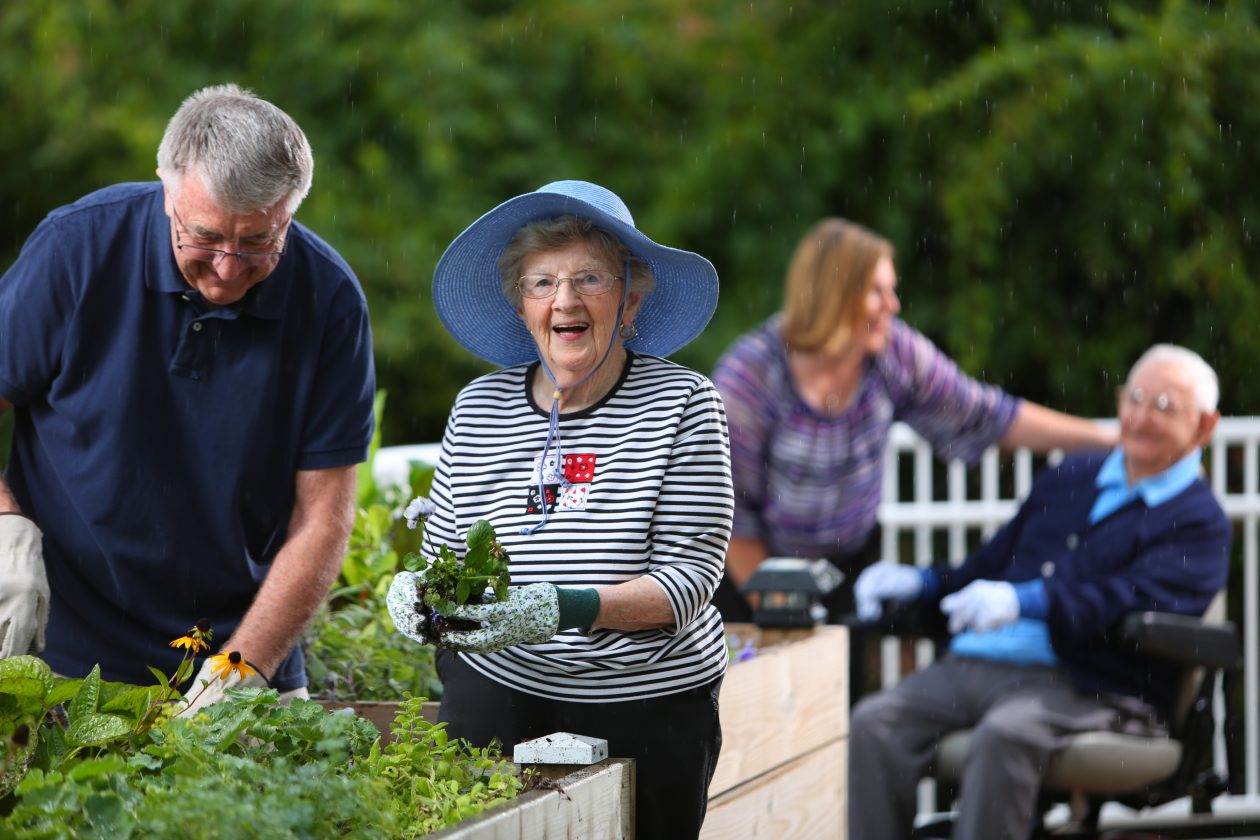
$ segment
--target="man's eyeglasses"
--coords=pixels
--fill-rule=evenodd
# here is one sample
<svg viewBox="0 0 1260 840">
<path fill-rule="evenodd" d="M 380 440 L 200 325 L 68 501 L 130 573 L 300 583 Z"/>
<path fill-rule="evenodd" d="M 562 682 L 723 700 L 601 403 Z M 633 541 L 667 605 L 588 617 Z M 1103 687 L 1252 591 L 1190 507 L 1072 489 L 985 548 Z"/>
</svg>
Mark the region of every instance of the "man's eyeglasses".
<svg viewBox="0 0 1260 840">
<path fill-rule="evenodd" d="M 569 282 L 576 293 L 585 296 L 594 296 L 607 293 L 619 277 L 610 272 L 599 269 L 586 269 L 568 278 L 545 273 L 533 273 L 521 276 L 515 284 L 523 297 L 534 299 L 545 299 L 555 296 L 563 282 Z"/>
<path fill-rule="evenodd" d="M 187 228 L 176 210 L 171 207 L 178 225 L 176 229 L 176 249 L 193 260 L 212 262 L 221 255 L 234 258 L 243 264 L 252 267 L 264 266 L 281 257 L 287 251 L 287 236 L 284 237 L 284 243 L 280 250 L 260 251 L 231 251 L 182 242 L 180 234 L 181 227 L 187 233 Z M 274 243 L 283 233 L 271 240 Z"/>
<path fill-rule="evenodd" d="M 1132 408 L 1147 406 L 1162 416 L 1171 417 L 1178 415 L 1184 407 L 1172 396 L 1168 392 L 1150 393 L 1139 387 L 1126 386 L 1119 389 L 1120 400 Z"/>
</svg>

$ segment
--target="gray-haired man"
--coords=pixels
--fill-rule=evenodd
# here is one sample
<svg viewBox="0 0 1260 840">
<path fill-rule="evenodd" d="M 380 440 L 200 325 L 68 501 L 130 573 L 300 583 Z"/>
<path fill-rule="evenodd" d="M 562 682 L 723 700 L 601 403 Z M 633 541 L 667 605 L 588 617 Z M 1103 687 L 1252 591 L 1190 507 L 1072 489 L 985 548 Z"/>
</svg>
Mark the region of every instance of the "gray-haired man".
<svg viewBox="0 0 1260 840">
<path fill-rule="evenodd" d="M 12 458 L 0 489 L 0 658 L 38 649 L 57 672 L 81 677 L 98 661 L 106 679 L 147 681 L 146 664 L 172 671 L 180 656 L 167 643 L 204 618 L 212 625 L 223 650 L 237 651 L 281 692 L 298 693 L 306 685 L 302 657 L 294 644 L 337 574 L 353 517 L 354 465 L 364 459 L 372 428 L 373 369 L 366 303 L 356 278 L 336 252 L 292 217 L 312 184 L 313 158 L 305 135 L 286 113 L 246 91 L 227 85 L 202 89 L 187 99 L 169 123 L 158 153 L 160 183 L 115 184 L 52 212 L 29 238 L 15 264 L 0 279 L 0 410 L 16 409 Z M 194 707 L 220 699 L 225 682 L 214 679 Z"/>
<path fill-rule="evenodd" d="M 972 727 L 953 838 L 1024 838 L 1031 832 L 1040 784 L 1049 761 L 1073 734 L 1093 730 L 1122 729 L 1168 719 L 1176 688 L 1176 667 L 1118 646 L 1116 630 L 1127 613 L 1151 610 L 1201 616 L 1227 579 L 1231 527 L 1221 507 L 1201 475 L 1201 452 L 1219 421 L 1217 376 L 1202 358 L 1185 348 L 1156 344 L 1136 362 L 1118 396 L 1120 445 L 1110 452 L 1074 454 L 1040 474 L 1015 517 L 957 568 L 922 569 L 879 563 L 864 571 L 854 587 L 860 613 L 877 618 L 883 601 L 918 601 L 947 615 L 953 636 L 948 655 L 885 692 L 866 698 L 856 706 L 851 723 L 849 836 L 857 840 L 909 837 L 915 810 L 915 786 L 932 760 L 937 741 L 951 731 Z"/>
</svg>

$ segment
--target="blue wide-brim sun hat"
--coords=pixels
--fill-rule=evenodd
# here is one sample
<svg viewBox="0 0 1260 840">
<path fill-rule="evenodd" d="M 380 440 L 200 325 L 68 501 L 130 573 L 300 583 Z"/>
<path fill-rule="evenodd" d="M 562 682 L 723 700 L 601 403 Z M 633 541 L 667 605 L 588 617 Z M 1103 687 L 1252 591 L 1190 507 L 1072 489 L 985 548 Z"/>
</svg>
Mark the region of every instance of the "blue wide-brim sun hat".
<svg viewBox="0 0 1260 840">
<path fill-rule="evenodd" d="M 699 335 L 712 317 L 718 298 L 718 276 L 711 262 L 695 253 L 659 245 L 638 230 L 625 203 L 609 189 L 585 181 L 568 180 L 554 182 L 502 203 L 475 221 L 451 242 L 436 266 L 433 283 L 433 301 L 441 322 L 460 344 L 479 357 L 504 367 L 532 362 L 538 358 L 537 346 L 520 317 L 503 292 L 497 265 L 500 254 L 521 227 L 532 222 L 570 215 L 590 220 L 597 227 L 617 237 L 639 259 L 648 264 L 655 278 L 655 289 L 646 296 L 635 319 L 636 337 L 624 343 L 627 350 L 662 357 L 671 355 Z"/>
</svg>

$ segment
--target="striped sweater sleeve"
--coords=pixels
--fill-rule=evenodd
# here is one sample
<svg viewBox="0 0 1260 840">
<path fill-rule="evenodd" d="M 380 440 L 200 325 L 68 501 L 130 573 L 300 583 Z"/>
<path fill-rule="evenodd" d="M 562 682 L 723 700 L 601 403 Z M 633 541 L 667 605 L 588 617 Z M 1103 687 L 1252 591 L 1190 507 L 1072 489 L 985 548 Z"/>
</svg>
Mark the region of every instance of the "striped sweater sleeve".
<svg viewBox="0 0 1260 840">
<path fill-rule="evenodd" d="M 682 414 L 670 453 L 668 465 L 649 531 L 652 545 L 649 577 L 660 585 L 669 601 L 675 618 L 673 625 L 665 631 L 672 635 L 687 627 L 709 603 L 722 576 L 734 509 L 727 427 L 721 398 L 711 383 L 702 379 L 692 392 Z"/>
</svg>

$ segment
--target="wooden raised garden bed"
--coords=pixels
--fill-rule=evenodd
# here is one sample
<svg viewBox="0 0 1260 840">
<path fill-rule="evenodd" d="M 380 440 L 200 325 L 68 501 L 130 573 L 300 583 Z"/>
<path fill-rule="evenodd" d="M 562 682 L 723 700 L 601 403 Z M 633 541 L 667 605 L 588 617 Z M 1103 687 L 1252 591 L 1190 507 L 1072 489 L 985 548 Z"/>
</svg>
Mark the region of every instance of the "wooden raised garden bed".
<svg viewBox="0 0 1260 840">
<path fill-rule="evenodd" d="M 541 840 L 545 838 L 563 838 L 567 840 L 629 840 L 634 837 L 633 819 L 634 783 L 633 761 L 613 758 L 573 770 L 565 775 L 556 774 L 554 789 L 538 789 L 523 794 L 513 801 L 488 810 L 477 816 L 429 836 L 435 840 Z"/>
<path fill-rule="evenodd" d="M 730 665 L 719 696 L 724 746 L 709 791 L 709 806 L 701 840 L 792 837 L 796 840 L 845 840 L 847 824 L 848 638 L 845 628 L 828 626 L 809 630 L 763 630 L 751 625 L 730 625 L 727 629 L 742 641 L 751 641 L 757 655 Z M 446 840 L 533 840 L 537 838 L 633 838 L 633 762 L 615 758 L 573 771 L 555 767 L 547 768 L 560 790 L 536 790 L 432 836 Z M 382 702 L 324 702 L 329 709 L 351 707 L 378 727 L 385 738 L 398 704 Z M 425 717 L 435 721 L 438 703 L 427 703 Z"/>
<path fill-rule="evenodd" d="M 612 758 L 585 767 L 541 766 L 535 768 L 550 781 L 546 789 L 536 789 L 522 794 L 511 802 L 491 808 L 474 817 L 429 836 L 440 840 L 541 840 L 545 838 L 564 838 L 568 840 L 631 840 L 633 836 L 634 766 L 631 760 Z M 321 700 L 322 705 L 331 710 L 350 708 L 377 727 L 385 744 L 392 739 L 391 724 L 400 706 L 399 702 L 379 701 L 348 702 Z M 424 718 L 436 723 L 439 702 L 426 702 L 423 709 Z"/>
<path fill-rule="evenodd" d="M 724 744 L 709 792 L 709 809 L 701 835 L 702 840 L 733 840 L 737 838 L 845 838 L 847 831 L 848 641 L 846 628 L 829 626 L 808 630 L 761 630 L 751 625 L 729 625 L 726 630 L 743 640 L 751 639 L 758 653 L 752 659 L 731 664 L 719 695 Z"/>
</svg>

